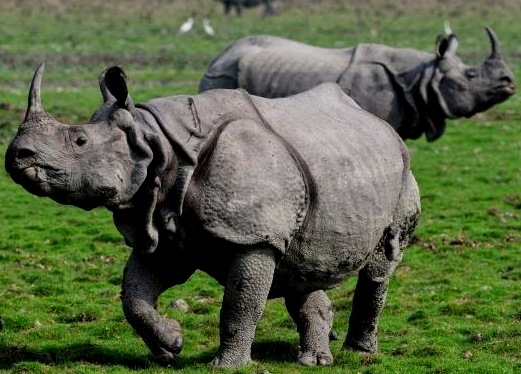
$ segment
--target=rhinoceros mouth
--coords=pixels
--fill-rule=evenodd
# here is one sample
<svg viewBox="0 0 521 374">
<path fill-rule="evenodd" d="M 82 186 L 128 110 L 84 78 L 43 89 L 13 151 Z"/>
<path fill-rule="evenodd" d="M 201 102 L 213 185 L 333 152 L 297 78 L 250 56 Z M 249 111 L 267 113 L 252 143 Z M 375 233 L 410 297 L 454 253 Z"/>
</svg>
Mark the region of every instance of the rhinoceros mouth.
<svg viewBox="0 0 521 374">
<path fill-rule="evenodd" d="M 516 88 L 515 84 L 511 84 L 509 85 L 504 87 L 503 90 L 510 95 L 514 94 L 516 90 Z"/>
<path fill-rule="evenodd" d="M 479 111 L 483 111 L 487 109 L 496 104 L 503 102 L 513 95 L 516 89 L 515 85 L 511 84 L 512 85 L 499 85 L 493 88 L 486 91 L 483 98 L 484 102 L 482 103 L 483 107 Z"/>
<path fill-rule="evenodd" d="M 51 186 L 48 182 L 50 174 L 56 174 L 57 170 L 53 168 L 44 168 L 40 166 L 30 166 L 18 169 L 14 174 L 11 170 L 10 174 L 15 182 L 21 185 L 25 188 L 30 192 L 38 196 L 49 195 L 52 191 Z"/>
<path fill-rule="evenodd" d="M 31 181 L 33 181 L 37 183 L 41 183 L 40 172 L 40 168 L 36 166 L 30 166 L 32 167 L 27 167 L 21 170 L 21 175 L 25 178 Z"/>
<path fill-rule="evenodd" d="M 37 196 L 50 198 L 61 204 L 73 205 L 85 210 L 91 210 L 99 205 L 87 199 L 83 201 L 82 197 L 61 188 L 58 188 L 53 181 L 59 180 L 59 169 L 35 166 L 30 166 L 19 170 L 19 172 L 12 176 L 13 180 L 22 186 L 31 193 Z"/>
<path fill-rule="evenodd" d="M 514 94 L 516 90 L 516 88 L 515 84 L 511 83 L 507 84 L 505 84 L 499 85 L 490 90 L 489 93 L 491 95 L 502 95 L 509 96 Z"/>
</svg>

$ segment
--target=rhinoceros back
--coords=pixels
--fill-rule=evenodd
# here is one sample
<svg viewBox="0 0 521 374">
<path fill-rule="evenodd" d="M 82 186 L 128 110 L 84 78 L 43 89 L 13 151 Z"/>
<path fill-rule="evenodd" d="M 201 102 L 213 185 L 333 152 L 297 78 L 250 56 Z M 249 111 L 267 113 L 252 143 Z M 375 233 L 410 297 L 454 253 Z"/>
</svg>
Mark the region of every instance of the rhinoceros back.
<svg viewBox="0 0 521 374">
<path fill-rule="evenodd" d="M 335 82 L 341 75 L 349 63 L 350 55 L 350 50 L 335 50 L 311 46 L 291 41 L 280 42 L 265 49 L 258 48 L 245 53 L 240 59 L 238 65 L 238 87 L 244 88 L 251 94 L 269 98 L 286 97 L 309 90 L 322 83 L 329 82 Z"/>
</svg>

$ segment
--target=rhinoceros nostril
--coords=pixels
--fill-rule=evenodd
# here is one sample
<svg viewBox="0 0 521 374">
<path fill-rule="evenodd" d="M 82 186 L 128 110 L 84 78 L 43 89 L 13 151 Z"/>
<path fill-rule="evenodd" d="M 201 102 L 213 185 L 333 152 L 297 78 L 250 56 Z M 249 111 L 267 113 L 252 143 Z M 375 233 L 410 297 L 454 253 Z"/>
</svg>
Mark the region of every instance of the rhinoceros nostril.
<svg viewBox="0 0 521 374">
<path fill-rule="evenodd" d="M 513 79 L 509 76 L 502 76 L 500 79 L 501 82 L 505 84 L 509 84 L 513 83 Z"/>
<path fill-rule="evenodd" d="M 29 158 L 35 155 L 35 152 L 29 149 L 23 148 L 21 149 L 19 149 L 16 153 L 16 158 L 20 160 L 23 159 Z"/>
</svg>

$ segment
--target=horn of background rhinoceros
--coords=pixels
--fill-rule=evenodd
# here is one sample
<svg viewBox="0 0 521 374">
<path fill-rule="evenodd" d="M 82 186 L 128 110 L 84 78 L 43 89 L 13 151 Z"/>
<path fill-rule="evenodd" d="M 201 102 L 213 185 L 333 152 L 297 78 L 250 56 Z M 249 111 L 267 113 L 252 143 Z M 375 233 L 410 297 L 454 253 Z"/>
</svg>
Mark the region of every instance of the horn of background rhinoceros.
<svg viewBox="0 0 521 374">
<path fill-rule="evenodd" d="M 40 90 L 42 78 L 45 67 L 45 63 L 41 62 L 37 67 L 34 74 L 31 84 L 30 90 L 28 98 L 28 105 L 24 122 L 26 122 L 30 119 L 38 115 L 42 115 L 44 113 L 41 101 L 41 97 Z"/>
<path fill-rule="evenodd" d="M 499 43 L 497 38 L 494 32 L 489 27 L 485 27 L 486 31 L 490 39 L 491 45 L 491 53 L 489 57 L 490 58 L 501 58 L 501 53 Z"/>
</svg>

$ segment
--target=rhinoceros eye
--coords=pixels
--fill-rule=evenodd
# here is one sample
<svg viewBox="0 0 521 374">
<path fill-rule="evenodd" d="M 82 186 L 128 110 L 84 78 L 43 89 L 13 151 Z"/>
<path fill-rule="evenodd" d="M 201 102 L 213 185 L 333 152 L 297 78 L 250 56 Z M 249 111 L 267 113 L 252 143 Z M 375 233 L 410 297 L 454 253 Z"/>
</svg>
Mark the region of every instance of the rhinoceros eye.
<svg viewBox="0 0 521 374">
<path fill-rule="evenodd" d="M 476 77 L 477 75 L 477 71 L 474 69 L 470 69 L 465 72 L 466 76 L 468 79 L 472 79 Z"/>
<path fill-rule="evenodd" d="M 75 140 L 76 145 L 80 146 L 80 147 L 84 145 L 87 141 L 84 137 L 80 136 Z"/>
</svg>

